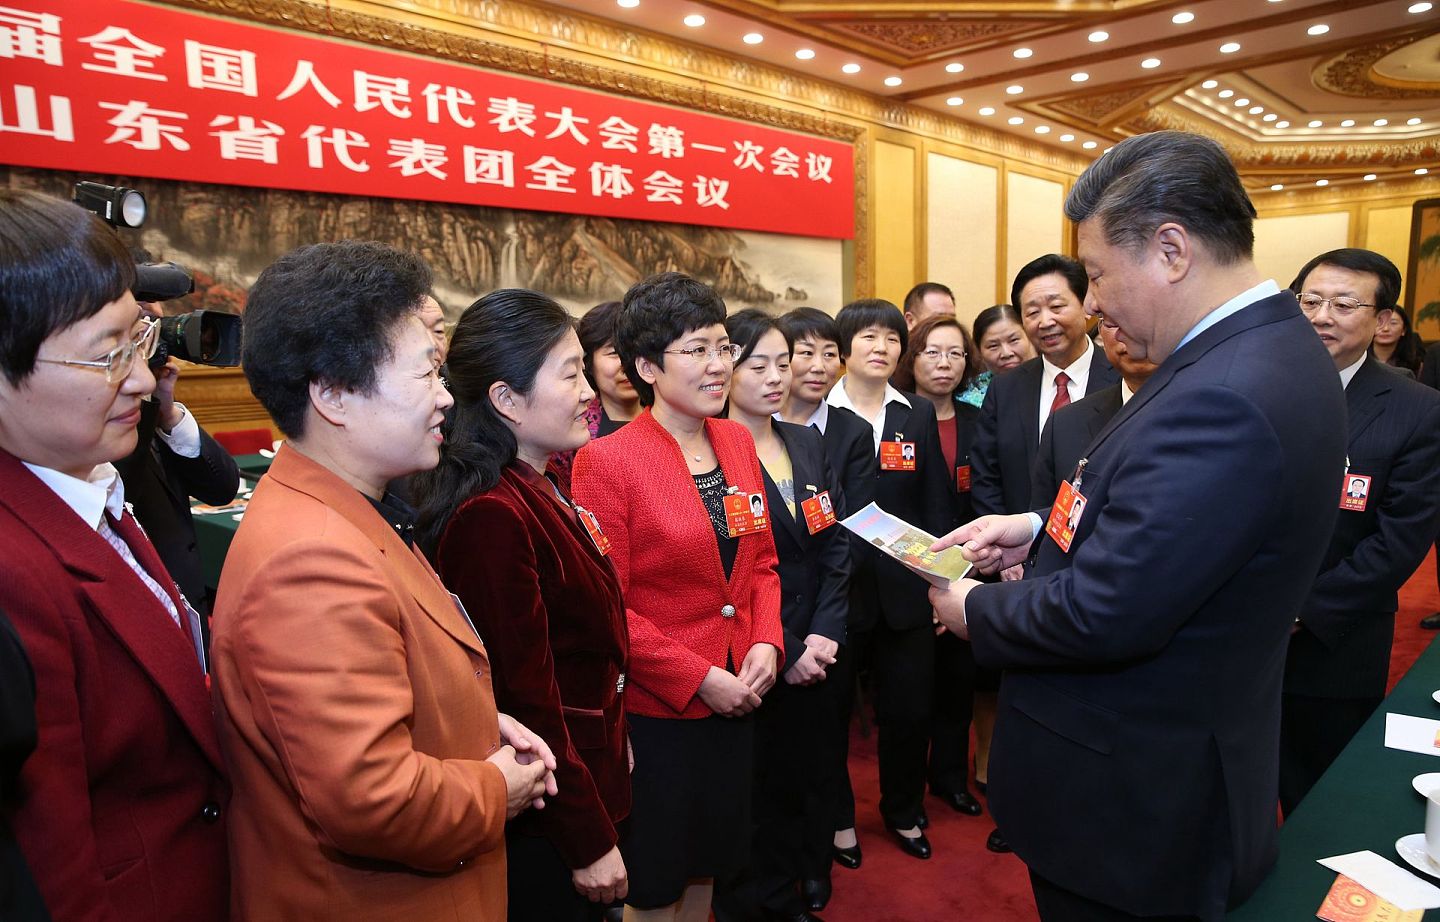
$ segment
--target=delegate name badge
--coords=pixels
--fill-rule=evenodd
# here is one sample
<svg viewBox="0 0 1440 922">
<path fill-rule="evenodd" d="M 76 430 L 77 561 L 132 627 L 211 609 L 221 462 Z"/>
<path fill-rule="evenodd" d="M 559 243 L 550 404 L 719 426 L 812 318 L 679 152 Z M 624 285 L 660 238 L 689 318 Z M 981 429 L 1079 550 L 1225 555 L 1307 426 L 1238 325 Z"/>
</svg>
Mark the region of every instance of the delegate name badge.
<svg viewBox="0 0 1440 922">
<path fill-rule="evenodd" d="M 955 482 L 957 492 L 971 492 L 971 469 L 970 465 L 957 466 L 955 473 Z"/>
<path fill-rule="evenodd" d="M 1064 553 L 1068 553 L 1072 543 L 1086 504 L 1086 498 L 1069 482 L 1063 482 L 1060 487 L 1050 513 L 1045 530 Z"/>
<path fill-rule="evenodd" d="M 608 556 L 611 546 L 607 536 L 605 536 L 596 516 L 591 512 L 576 505 L 575 509 L 582 524 L 601 556 Z"/>
<path fill-rule="evenodd" d="M 1339 509 L 1348 511 L 1364 512 L 1367 508 L 1372 480 L 1371 476 L 1351 473 L 1347 471 L 1343 478 Z"/>
<path fill-rule="evenodd" d="M 828 490 L 819 493 L 801 502 L 801 507 L 809 534 L 814 535 L 834 525 L 836 521 L 833 505 Z"/>
<path fill-rule="evenodd" d="M 881 471 L 916 471 L 916 451 L 914 442 L 897 441 L 881 441 L 879 455 L 880 467 Z"/>
<path fill-rule="evenodd" d="M 737 491 L 724 495 L 724 508 L 727 520 L 729 537 L 734 538 L 768 529 L 768 520 L 763 493 L 742 494 Z"/>
</svg>

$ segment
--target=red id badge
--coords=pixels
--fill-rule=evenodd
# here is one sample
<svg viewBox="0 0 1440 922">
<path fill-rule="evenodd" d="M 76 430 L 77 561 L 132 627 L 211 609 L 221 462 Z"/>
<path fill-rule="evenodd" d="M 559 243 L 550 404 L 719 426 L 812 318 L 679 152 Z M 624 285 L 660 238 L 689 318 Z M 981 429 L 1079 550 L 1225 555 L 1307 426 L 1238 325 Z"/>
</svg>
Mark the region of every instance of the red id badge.
<svg viewBox="0 0 1440 922">
<path fill-rule="evenodd" d="M 964 465 L 962 466 L 957 466 L 955 473 L 955 483 L 957 492 L 971 492 L 971 469 L 970 465 Z"/>
<path fill-rule="evenodd" d="M 1072 483 L 1067 481 L 1061 484 L 1052 508 L 1045 529 L 1064 553 L 1068 553 L 1072 543 L 1086 504 L 1086 498 L 1073 488 Z"/>
<path fill-rule="evenodd" d="M 809 534 L 814 535 L 833 525 L 837 522 L 828 490 L 819 493 L 801 502 L 801 508 Z"/>
<path fill-rule="evenodd" d="M 765 507 L 764 494 L 758 492 L 749 494 L 735 493 L 727 494 L 724 498 L 724 506 L 728 527 L 729 537 L 734 538 L 768 529 L 768 517 Z"/>
<path fill-rule="evenodd" d="M 1339 506 L 1341 510 L 1361 512 L 1366 511 L 1372 481 L 1372 477 L 1367 475 L 1353 474 L 1347 472 L 1343 479 Z"/>
<path fill-rule="evenodd" d="M 611 546 L 610 542 L 603 532 L 596 516 L 587 510 L 577 506 L 576 511 L 582 524 L 601 556 L 608 556 Z"/>
<path fill-rule="evenodd" d="M 880 445 L 879 463 L 882 471 L 916 471 L 916 456 L 915 443 L 898 441 L 883 441 Z"/>
</svg>

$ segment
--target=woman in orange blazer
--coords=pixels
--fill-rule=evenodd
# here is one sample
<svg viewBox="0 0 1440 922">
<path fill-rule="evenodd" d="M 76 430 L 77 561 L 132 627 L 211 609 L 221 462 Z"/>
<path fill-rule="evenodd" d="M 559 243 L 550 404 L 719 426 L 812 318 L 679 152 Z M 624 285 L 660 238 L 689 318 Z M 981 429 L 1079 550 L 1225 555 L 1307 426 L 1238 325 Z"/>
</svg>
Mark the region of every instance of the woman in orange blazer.
<svg viewBox="0 0 1440 922">
<path fill-rule="evenodd" d="M 616 346 L 647 410 L 620 431 L 583 447 L 574 461 L 573 484 L 577 501 L 595 513 L 607 534 L 625 598 L 631 643 L 628 707 L 635 762 L 630 829 L 622 847 L 631 879 L 626 918 L 634 921 L 707 919 L 714 878 L 728 876 L 746 865 L 750 830 L 750 772 L 753 726 L 747 718 L 773 684 L 783 656 L 775 546 L 767 518 L 751 513 L 751 498 L 765 489 L 752 438 L 740 424 L 712 418 L 723 410 L 736 352 L 724 330 L 724 303 L 709 287 L 677 273 L 665 273 L 638 283 L 626 295 L 616 331 Z"/>
<path fill-rule="evenodd" d="M 384 491 L 386 482 L 436 465 L 443 411 L 453 402 L 439 381 L 436 346 L 415 314 L 430 286 L 430 272 L 418 258 L 375 243 L 344 242 L 304 247 L 282 257 L 259 276 L 247 299 L 244 368 L 252 389 L 287 437 L 247 510 L 222 572 L 214 618 L 214 682 L 221 744 L 232 776 L 234 819 L 230 826 L 233 920 L 354 920 L 501 922 L 506 914 L 504 823 L 545 793 L 553 755 L 494 707 L 487 654 L 478 634 L 412 542 L 414 512 Z"/>
<path fill-rule="evenodd" d="M 480 298 L 462 315 L 455 331 L 446 372 L 456 403 L 448 422 L 440 466 L 413 479 L 413 491 L 420 508 L 419 542 L 475 620 L 490 653 L 496 702 L 546 739 L 556 754 L 559 794 L 542 810 L 520 816 L 506 829 L 511 922 L 583 922 L 601 917 L 604 905 L 625 896 L 627 879 L 614 825 L 629 813 L 630 794 L 623 694 L 628 640 L 618 578 L 606 554 L 606 541 L 584 509 L 576 509 L 546 473 L 548 459 L 556 452 L 571 452 L 590 440 L 584 413 L 593 393 L 582 371 L 583 356 L 574 323 L 563 307 L 542 294 L 507 288 Z"/>
</svg>

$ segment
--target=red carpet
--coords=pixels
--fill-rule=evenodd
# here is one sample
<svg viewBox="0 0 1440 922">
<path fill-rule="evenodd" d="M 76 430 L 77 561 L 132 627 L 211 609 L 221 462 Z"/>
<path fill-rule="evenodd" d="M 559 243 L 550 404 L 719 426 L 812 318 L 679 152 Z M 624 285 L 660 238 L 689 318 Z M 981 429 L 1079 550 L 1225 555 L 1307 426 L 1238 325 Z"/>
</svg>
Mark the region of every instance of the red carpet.
<svg viewBox="0 0 1440 922">
<path fill-rule="evenodd" d="M 927 811 L 932 821 L 928 832 L 935 854 L 928 862 L 907 857 L 893 844 L 880 822 L 876 806 L 878 783 L 873 733 L 868 739 L 852 734 L 850 768 L 857 801 L 858 833 L 865 857 L 861 869 L 852 871 L 836 866 L 833 871 L 834 895 L 822 917 L 829 922 L 1032 922 L 1037 918 L 1024 865 L 1012 855 L 993 855 L 983 846 L 994 825 L 988 814 L 973 818 L 956 814 L 935 798 L 927 798 Z M 1434 551 L 1402 590 L 1391 668 L 1391 688 L 1436 635 L 1417 626 L 1418 619 L 1440 609 L 1440 592 L 1436 585 Z"/>
</svg>

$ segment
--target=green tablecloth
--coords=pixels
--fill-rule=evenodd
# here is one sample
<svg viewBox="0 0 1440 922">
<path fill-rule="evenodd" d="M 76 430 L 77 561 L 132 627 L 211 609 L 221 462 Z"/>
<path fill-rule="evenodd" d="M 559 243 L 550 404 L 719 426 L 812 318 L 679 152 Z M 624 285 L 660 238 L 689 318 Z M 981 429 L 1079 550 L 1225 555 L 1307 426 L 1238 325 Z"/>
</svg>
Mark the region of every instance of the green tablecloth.
<svg viewBox="0 0 1440 922">
<path fill-rule="evenodd" d="M 193 514 L 198 550 L 200 555 L 205 584 L 211 591 L 217 587 L 226 554 L 239 525 L 230 511 L 212 514 Z"/>
<path fill-rule="evenodd" d="M 1395 852 L 1395 842 L 1404 835 L 1424 831 L 1425 801 L 1410 785 L 1415 775 L 1440 771 L 1440 758 L 1384 747 L 1385 715 L 1390 712 L 1440 720 L 1440 706 L 1430 697 L 1440 686 L 1440 646 L 1432 642 L 1286 822 L 1281 830 L 1279 861 L 1255 896 L 1226 917 L 1237 922 L 1270 922 L 1312 919 L 1337 875 L 1316 863 L 1317 859 L 1368 849 L 1411 871 L 1409 864 Z M 1440 919 L 1440 910 L 1430 910 L 1425 919 Z M 1435 885 L 1440 882 L 1416 871 L 1417 875 Z"/>
</svg>

